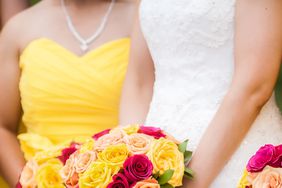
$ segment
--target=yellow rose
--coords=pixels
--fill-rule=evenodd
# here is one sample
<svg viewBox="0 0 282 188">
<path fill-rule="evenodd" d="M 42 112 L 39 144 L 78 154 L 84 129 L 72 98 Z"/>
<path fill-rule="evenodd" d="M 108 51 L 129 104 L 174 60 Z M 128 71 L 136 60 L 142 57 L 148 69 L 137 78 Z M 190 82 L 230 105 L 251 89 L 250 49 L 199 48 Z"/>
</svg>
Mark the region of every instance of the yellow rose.
<svg viewBox="0 0 282 188">
<path fill-rule="evenodd" d="M 111 166 L 104 162 L 93 162 L 88 168 L 80 177 L 79 182 L 79 188 L 106 188 L 108 184 L 112 181 L 112 176 L 117 173 L 121 169 L 117 167 L 113 168 Z"/>
<path fill-rule="evenodd" d="M 173 176 L 169 182 L 168 183 L 175 187 L 177 186 L 181 186 L 182 185 L 182 181 L 184 174 L 184 155 L 178 150 L 178 146 L 172 141 L 164 138 L 160 138 L 160 139 L 153 142 L 149 151 L 147 154 L 149 158 L 153 164 L 154 168 L 153 172 L 155 173 L 160 172 L 160 174 L 162 174 L 167 170 L 171 169 L 175 171 L 174 172 Z"/>
<path fill-rule="evenodd" d="M 79 149 L 80 153 L 83 153 L 94 150 L 94 143 L 95 145 L 94 139 L 89 139 L 85 141 L 86 142 L 82 144 L 80 150 Z"/>
<path fill-rule="evenodd" d="M 240 181 L 238 186 L 236 187 L 239 188 L 246 188 L 246 186 L 250 186 L 250 184 L 247 178 L 248 177 L 248 173 L 247 170 L 245 170 L 243 176 Z"/>
<path fill-rule="evenodd" d="M 21 148 L 24 154 L 26 160 L 29 160 L 33 158 L 36 153 L 47 150 L 50 148 L 52 148 L 54 146 L 52 142 L 47 138 L 36 134 L 30 133 L 26 133 L 18 135 L 18 138 L 20 142 Z"/>
<path fill-rule="evenodd" d="M 36 174 L 38 169 L 38 166 L 35 160 L 32 160 L 28 161 L 23 169 L 23 170 L 21 174 L 20 179 L 19 181 L 22 186 L 22 188 L 36 188 L 37 184 L 35 177 Z"/>
<path fill-rule="evenodd" d="M 139 128 L 139 125 L 135 124 L 136 125 L 129 125 L 125 127 L 122 127 L 122 128 L 125 132 L 126 134 L 130 135 L 138 132 Z"/>
<path fill-rule="evenodd" d="M 63 181 L 59 173 L 60 170 L 63 166 L 61 162 L 57 159 L 50 159 L 39 167 L 39 168 L 36 175 L 36 180 L 38 183 L 38 188 L 64 188 Z"/>
<path fill-rule="evenodd" d="M 51 159 L 59 157 L 61 154 L 63 148 L 64 150 L 64 146 L 56 146 L 58 147 L 53 147 L 53 148 L 48 150 L 39 152 L 34 156 L 34 160 L 39 164 L 37 165 L 40 165 Z"/>
<path fill-rule="evenodd" d="M 118 145 L 110 146 L 106 148 L 106 149 L 99 153 L 98 154 L 98 160 L 102 162 L 104 162 L 111 166 L 118 167 L 122 167 L 124 162 L 127 158 L 129 154 L 129 151 L 126 145 L 124 144 L 120 144 Z"/>
</svg>

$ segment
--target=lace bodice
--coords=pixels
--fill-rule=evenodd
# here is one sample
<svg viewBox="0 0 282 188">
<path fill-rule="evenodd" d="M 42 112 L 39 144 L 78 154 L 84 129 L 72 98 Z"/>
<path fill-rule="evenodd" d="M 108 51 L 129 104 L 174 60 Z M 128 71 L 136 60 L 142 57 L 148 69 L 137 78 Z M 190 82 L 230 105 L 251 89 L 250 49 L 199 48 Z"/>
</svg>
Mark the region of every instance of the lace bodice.
<svg viewBox="0 0 282 188">
<path fill-rule="evenodd" d="M 142 0 L 140 10 L 140 19 L 143 32 L 146 39 L 154 61 L 155 67 L 155 75 L 156 79 L 154 87 L 154 93 L 146 124 L 151 125 L 160 126 L 177 137 L 182 140 L 188 138 L 190 139 L 190 149 L 195 150 L 200 140 L 202 135 L 212 119 L 225 95 L 232 80 L 234 65 L 233 41 L 234 29 L 234 20 L 235 0 Z M 264 109 L 239 149 L 212 187 L 216 188 L 221 187 L 236 187 L 236 184 L 239 179 L 247 159 L 262 145 L 268 143 L 278 144 L 282 142 L 282 121 L 278 110 L 273 99 L 271 99 Z M 229 178 L 222 178 L 224 172 L 225 176 Z"/>
</svg>

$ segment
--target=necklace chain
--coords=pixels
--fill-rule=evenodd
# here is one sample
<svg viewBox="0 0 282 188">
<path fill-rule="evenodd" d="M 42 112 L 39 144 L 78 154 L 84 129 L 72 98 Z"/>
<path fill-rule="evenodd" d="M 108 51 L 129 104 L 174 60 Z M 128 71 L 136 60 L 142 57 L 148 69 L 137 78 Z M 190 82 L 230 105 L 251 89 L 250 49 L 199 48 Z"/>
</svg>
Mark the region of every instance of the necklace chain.
<svg viewBox="0 0 282 188">
<path fill-rule="evenodd" d="M 67 24 L 69 29 L 71 33 L 76 39 L 80 44 L 80 47 L 83 53 L 87 52 L 89 50 L 89 46 L 101 35 L 104 30 L 109 18 L 110 13 L 111 13 L 115 3 L 115 0 L 112 0 L 110 5 L 105 15 L 102 19 L 100 25 L 96 31 L 93 35 L 86 39 L 85 40 L 77 30 L 74 25 L 70 15 L 68 12 L 65 4 L 65 0 L 61 0 L 61 5 L 66 18 Z"/>
</svg>

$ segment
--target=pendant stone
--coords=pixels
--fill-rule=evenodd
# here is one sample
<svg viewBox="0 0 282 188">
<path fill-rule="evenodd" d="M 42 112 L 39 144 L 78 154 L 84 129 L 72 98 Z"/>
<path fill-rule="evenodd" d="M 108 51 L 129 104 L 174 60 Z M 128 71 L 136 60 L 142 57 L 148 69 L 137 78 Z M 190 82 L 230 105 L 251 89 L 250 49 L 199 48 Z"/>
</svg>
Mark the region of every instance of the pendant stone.
<svg viewBox="0 0 282 188">
<path fill-rule="evenodd" d="M 88 51 L 89 47 L 86 43 L 84 43 L 80 45 L 81 50 L 85 53 L 86 52 Z"/>
</svg>

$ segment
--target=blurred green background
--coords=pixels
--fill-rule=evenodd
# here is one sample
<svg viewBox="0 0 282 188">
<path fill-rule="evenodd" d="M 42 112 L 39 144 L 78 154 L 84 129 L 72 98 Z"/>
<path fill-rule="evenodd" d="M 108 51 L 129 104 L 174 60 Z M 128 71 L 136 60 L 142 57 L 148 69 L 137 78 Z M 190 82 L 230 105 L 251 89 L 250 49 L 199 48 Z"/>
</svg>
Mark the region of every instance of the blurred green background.
<svg viewBox="0 0 282 188">
<path fill-rule="evenodd" d="M 36 4 L 39 0 L 29 0 L 31 5 L 32 5 Z"/>
</svg>

